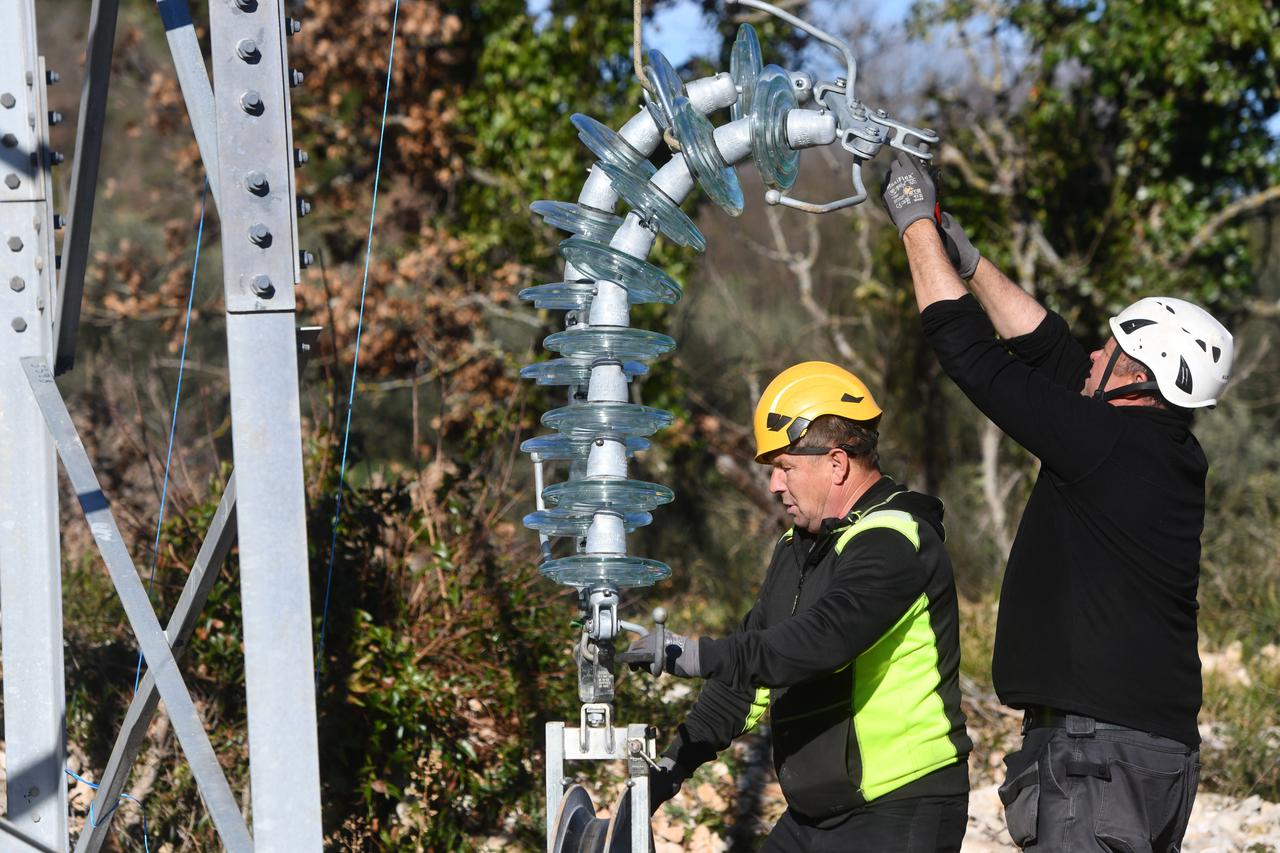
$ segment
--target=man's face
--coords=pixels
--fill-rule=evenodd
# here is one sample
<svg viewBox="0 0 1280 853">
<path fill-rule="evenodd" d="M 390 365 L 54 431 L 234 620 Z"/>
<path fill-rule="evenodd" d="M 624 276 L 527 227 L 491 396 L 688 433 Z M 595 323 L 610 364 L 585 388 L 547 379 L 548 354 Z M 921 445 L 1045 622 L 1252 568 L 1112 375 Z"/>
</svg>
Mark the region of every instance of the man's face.
<svg viewBox="0 0 1280 853">
<path fill-rule="evenodd" d="M 1091 396 L 1097 391 L 1104 372 L 1117 346 L 1115 339 L 1111 336 L 1103 347 L 1090 354 L 1091 369 L 1081 393 L 1084 396 Z M 1108 387 L 1116 387 L 1120 384 L 1128 384 L 1124 381 L 1117 383 L 1118 378 L 1114 370 L 1107 383 Z"/>
<path fill-rule="evenodd" d="M 770 478 L 770 491 L 779 496 L 787 513 L 797 527 L 816 533 L 820 530 L 823 519 L 827 517 L 829 509 L 827 505 L 833 489 L 835 468 L 831 452 L 822 456 L 781 454 L 773 460 Z"/>
</svg>

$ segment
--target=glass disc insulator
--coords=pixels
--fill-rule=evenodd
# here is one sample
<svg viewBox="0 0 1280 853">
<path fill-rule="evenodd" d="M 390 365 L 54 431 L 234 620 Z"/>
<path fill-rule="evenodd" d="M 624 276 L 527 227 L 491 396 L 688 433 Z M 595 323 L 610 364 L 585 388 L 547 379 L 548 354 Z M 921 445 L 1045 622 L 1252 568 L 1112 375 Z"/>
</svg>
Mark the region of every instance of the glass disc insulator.
<svg viewBox="0 0 1280 853">
<path fill-rule="evenodd" d="M 616 477 L 599 477 L 574 479 L 550 485 L 543 489 L 543 497 L 548 507 L 586 514 L 598 511 L 611 511 L 621 513 L 648 512 L 673 500 L 674 494 L 670 488 L 659 484 Z"/>
<path fill-rule="evenodd" d="M 523 517 L 523 523 L 525 527 L 549 536 L 586 536 L 593 519 L 593 514 L 568 512 L 557 509 L 534 512 Z M 647 512 L 625 513 L 623 520 L 626 533 L 634 532 L 637 528 L 650 524 L 653 516 Z"/>
<path fill-rule="evenodd" d="M 767 186 L 781 190 L 791 188 L 798 174 L 799 152 L 790 146 L 786 132 L 786 116 L 789 111 L 799 106 L 791 80 L 784 70 L 773 64 L 765 67 L 758 79 L 752 103 L 750 123 L 752 154 L 762 179 Z"/>
<path fill-rule="evenodd" d="M 536 454 L 544 461 L 563 461 L 586 460 L 594 443 L 591 439 L 574 440 L 558 432 L 556 433 L 536 436 L 527 440 L 521 444 L 521 452 Z M 636 436 L 625 437 L 626 455 L 631 458 L 636 453 L 646 451 L 652 444 L 647 438 Z"/>
<path fill-rule="evenodd" d="M 677 113 L 676 100 L 684 95 L 684 86 L 678 74 L 667 58 L 658 50 L 653 49 L 649 51 L 649 80 L 655 90 L 658 103 L 666 117 L 668 125 L 672 124 Z"/>
<path fill-rule="evenodd" d="M 554 386 L 585 385 L 589 382 L 592 364 L 592 360 L 579 358 L 575 359 L 560 358 L 535 363 L 522 368 L 520 374 L 523 379 L 536 381 L 539 385 Z M 628 379 L 647 374 L 649 368 L 640 361 L 623 361 L 623 370 Z"/>
<path fill-rule="evenodd" d="M 676 102 L 676 112 L 674 122 L 674 131 L 680 143 L 686 163 L 698 183 L 713 201 L 732 216 L 741 215 L 743 208 L 743 195 L 734 170 L 726 163 L 714 141 L 714 127 L 708 119 L 692 107 L 687 98 L 679 97 Z"/>
<path fill-rule="evenodd" d="M 560 243 L 560 253 L 575 269 L 594 279 L 614 282 L 626 288 L 630 304 L 659 303 L 673 304 L 682 297 L 682 289 L 676 281 L 655 265 L 600 242 L 574 237 Z"/>
<path fill-rule="evenodd" d="M 671 576 L 670 566 L 655 560 L 624 555 L 576 555 L 543 562 L 539 568 L 541 574 L 554 582 L 569 586 L 582 587 L 611 586 L 619 588 L 630 588 L 648 586 Z"/>
<path fill-rule="evenodd" d="M 636 404 L 617 402 L 594 402 L 549 410 L 543 414 L 541 421 L 544 426 L 556 430 L 572 440 L 589 441 L 604 436 L 648 436 L 670 425 L 673 420 L 672 414 L 667 411 Z"/>
<path fill-rule="evenodd" d="M 531 204 L 531 210 L 542 217 L 545 222 L 553 227 L 600 242 L 607 244 L 624 220 L 614 214 L 581 204 L 561 201 L 540 200 Z"/>
<path fill-rule="evenodd" d="M 638 151 L 620 135 L 612 129 L 592 118 L 583 114 L 574 114 L 570 119 L 578 131 L 579 139 L 588 147 L 601 163 L 609 164 L 619 168 L 643 174 L 646 180 L 656 172 L 656 168 Z"/>
<path fill-rule="evenodd" d="M 763 67 L 761 46 L 754 28 L 749 24 L 744 23 L 739 27 L 732 49 L 730 60 L 730 74 L 739 91 L 738 100 L 730 106 L 732 119 L 737 120 L 749 116 L 757 79 Z"/>
<path fill-rule="evenodd" d="M 542 342 L 545 348 L 571 358 L 585 359 L 606 358 L 622 361 L 633 360 L 651 360 L 675 349 L 675 341 L 671 337 L 648 330 L 618 326 L 592 326 L 553 333 Z"/>
<path fill-rule="evenodd" d="M 671 198 L 646 178 L 631 170 L 620 168 L 608 163 L 602 163 L 601 168 L 609 178 L 615 191 L 626 201 L 645 222 L 658 229 L 667 238 L 680 245 L 691 247 L 700 252 L 706 249 L 705 238 L 689 218 Z"/>
<path fill-rule="evenodd" d="M 531 302 L 539 309 L 560 310 L 583 310 L 589 305 L 596 292 L 595 281 L 570 281 L 542 284 L 521 289 L 518 294 L 520 299 Z"/>
</svg>

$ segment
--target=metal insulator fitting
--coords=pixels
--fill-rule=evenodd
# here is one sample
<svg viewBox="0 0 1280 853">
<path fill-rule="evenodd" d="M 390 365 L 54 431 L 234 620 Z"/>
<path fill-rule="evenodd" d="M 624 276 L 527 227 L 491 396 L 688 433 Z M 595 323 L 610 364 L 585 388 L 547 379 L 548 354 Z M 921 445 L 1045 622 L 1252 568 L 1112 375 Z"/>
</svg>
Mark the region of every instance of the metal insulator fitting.
<svg viewBox="0 0 1280 853">
<path fill-rule="evenodd" d="M 260 196 L 265 196 L 269 191 L 269 183 L 264 173 L 257 170 L 252 170 L 245 175 L 244 184 L 247 190 L 253 194 Z"/>
<path fill-rule="evenodd" d="M 7 148 L 12 148 L 17 146 L 18 142 L 17 137 L 11 133 L 5 133 L 0 139 L 0 144 Z"/>
<path fill-rule="evenodd" d="M 19 252 L 23 249 L 24 245 L 23 241 L 17 236 L 12 236 L 8 238 L 7 244 L 9 249 L 14 252 Z"/>
<path fill-rule="evenodd" d="M 249 227 L 248 232 L 249 239 L 256 245 L 261 246 L 266 246 L 270 244 L 271 240 L 271 235 L 270 231 L 266 225 L 262 223 L 255 223 Z"/>
<path fill-rule="evenodd" d="M 836 87 L 843 89 L 847 86 L 847 79 L 843 77 L 837 77 L 834 82 Z"/>
<path fill-rule="evenodd" d="M 269 277 L 265 275 L 255 275 L 250 282 L 250 287 L 253 293 L 262 298 L 269 298 L 274 295 L 274 287 L 271 282 Z"/>
<path fill-rule="evenodd" d="M 21 181 L 19 177 L 16 173 L 9 173 L 4 180 L 5 185 L 12 190 L 18 189 L 21 184 Z"/>
<path fill-rule="evenodd" d="M 64 228 L 66 223 L 65 217 L 61 214 L 55 213 L 52 218 L 53 222 L 53 226 L 56 230 L 60 230 Z"/>
<path fill-rule="evenodd" d="M 13 276 L 10 280 L 9 285 L 12 291 L 17 292 L 21 292 L 26 288 L 25 280 L 18 276 Z"/>
<path fill-rule="evenodd" d="M 55 110 L 48 111 L 48 122 L 50 126 L 55 126 L 59 124 L 63 121 L 63 117 L 61 113 Z"/>
<path fill-rule="evenodd" d="M 7 109 L 12 109 L 16 104 L 16 98 L 10 93 L 6 92 L 0 95 L 0 105 Z"/>
<path fill-rule="evenodd" d="M 52 85 L 57 83 L 60 81 L 60 77 L 59 73 L 53 70 L 48 70 L 46 73 L 46 80 L 47 84 Z"/>
<path fill-rule="evenodd" d="M 248 114 L 256 116 L 260 115 L 264 112 L 265 106 L 260 93 L 255 90 L 248 90 L 241 95 L 240 102 L 243 109 Z"/>
<path fill-rule="evenodd" d="M 244 61 L 250 63 L 256 63 L 261 57 L 260 51 L 256 43 L 253 39 L 246 38 L 240 40 L 236 46 L 236 52 L 238 57 Z"/>
<path fill-rule="evenodd" d="M 305 78 L 304 74 L 296 69 L 291 69 L 289 78 L 290 86 L 295 88 L 301 85 Z"/>
<path fill-rule="evenodd" d="M 309 162 L 309 154 L 305 150 L 298 148 L 294 148 L 294 157 L 295 165 L 299 167 L 304 165 Z"/>
<path fill-rule="evenodd" d="M 299 197 L 297 204 L 298 210 L 298 214 L 301 218 L 306 216 L 312 211 L 312 204 L 307 200 Z"/>
<path fill-rule="evenodd" d="M 49 155 L 50 165 L 60 165 L 66 160 L 62 152 L 50 150 Z"/>
<path fill-rule="evenodd" d="M 889 114 L 883 109 L 875 109 L 875 115 L 880 118 L 886 118 Z"/>
<path fill-rule="evenodd" d="M 314 256 L 310 251 L 302 250 L 299 254 L 299 262 L 301 268 L 307 268 L 313 265 L 315 261 Z"/>
<path fill-rule="evenodd" d="M 11 326 L 16 332 L 21 333 L 25 331 L 27 327 L 27 324 L 24 318 L 20 317 L 15 317 L 12 321 Z"/>
<path fill-rule="evenodd" d="M 291 36 L 300 32 L 302 27 L 301 22 L 297 19 L 290 17 L 286 18 L 286 33 Z"/>
</svg>

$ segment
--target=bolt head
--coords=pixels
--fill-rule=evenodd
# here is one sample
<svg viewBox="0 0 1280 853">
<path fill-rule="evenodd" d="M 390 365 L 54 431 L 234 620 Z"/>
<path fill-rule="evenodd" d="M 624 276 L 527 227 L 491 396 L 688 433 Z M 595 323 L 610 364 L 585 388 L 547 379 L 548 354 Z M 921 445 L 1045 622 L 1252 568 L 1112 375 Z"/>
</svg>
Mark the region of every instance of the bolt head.
<svg viewBox="0 0 1280 853">
<path fill-rule="evenodd" d="M 299 148 L 295 148 L 294 151 L 295 164 L 298 166 L 302 166 L 309 162 L 309 155 L 307 151 Z"/>
<path fill-rule="evenodd" d="M 263 172 L 256 170 L 252 170 L 245 175 L 244 182 L 246 189 L 252 193 L 261 196 L 266 194 L 269 190 L 269 184 L 266 176 Z"/>
<path fill-rule="evenodd" d="M 286 30 L 289 35 L 293 35 L 299 33 L 301 29 L 301 24 L 299 20 L 291 17 L 286 19 Z"/>
<path fill-rule="evenodd" d="M 65 161 L 64 155 L 58 151 L 50 151 L 49 155 L 50 163 L 53 165 L 59 165 Z"/>
<path fill-rule="evenodd" d="M 240 40 L 237 44 L 236 49 L 237 55 L 243 60 L 247 62 L 255 62 L 262 57 L 257 44 L 253 39 L 246 38 Z"/>
<path fill-rule="evenodd" d="M 60 124 L 63 120 L 63 117 L 61 113 L 57 111 L 49 111 L 48 116 L 48 121 L 51 126 Z"/>
<path fill-rule="evenodd" d="M 241 95 L 240 102 L 243 110 L 252 115 L 261 115 L 265 107 L 260 93 L 255 90 L 248 90 Z"/>
<path fill-rule="evenodd" d="M 17 292 L 22 292 L 25 288 L 25 280 L 18 276 L 13 276 L 10 280 L 9 285 L 12 291 Z"/>
<path fill-rule="evenodd" d="M 837 77 L 834 82 L 836 86 L 842 88 L 847 85 L 847 79 L 842 77 Z"/>
<path fill-rule="evenodd" d="M 302 250 L 299 254 L 299 263 L 301 268 L 307 268 L 314 264 L 315 260 L 314 256 L 310 251 Z"/>
<path fill-rule="evenodd" d="M 263 246 L 269 243 L 271 235 L 267 226 L 262 223 L 255 223 L 249 227 L 248 232 L 250 240 L 256 245 Z"/>
<path fill-rule="evenodd" d="M 274 295 L 274 287 L 271 282 L 269 277 L 265 275 L 255 275 L 250 282 L 250 287 L 253 293 L 262 298 L 269 298 Z"/>
<path fill-rule="evenodd" d="M 876 109 L 875 112 L 876 116 L 880 118 L 884 118 L 888 116 L 887 110 L 880 109 Z"/>
<path fill-rule="evenodd" d="M 60 75 L 57 71 L 51 70 L 46 71 L 46 79 L 48 85 L 57 84 L 60 80 Z"/>
<path fill-rule="evenodd" d="M 312 209 L 311 203 L 305 199 L 298 199 L 298 215 L 304 217 L 310 213 Z"/>
<path fill-rule="evenodd" d="M 12 109 L 16 104 L 16 98 L 10 93 L 6 92 L 0 95 L 0 105 L 7 109 Z"/>
<path fill-rule="evenodd" d="M 17 332 L 21 333 L 25 331 L 27 327 L 27 324 L 24 318 L 20 317 L 14 317 L 11 323 L 12 328 Z"/>
<path fill-rule="evenodd" d="M 0 144 L 7 148 L 12 148 L 17 146 L 18 142 L 17 137 L 11 133 L 5 133 L 0 139 Z"/>
<path fill-rule="evenodd" d="M 65 217 L 61 214 L 53 214 L 53 227 L 58 230 L 64 229 L 66 222 Z"/>
<path fill-rule="evenodd" d="M 257 0 L 236 0 L 236 5 L 241 11 L 248 12 L 252 12 L 256 10 L 258 5 Z"/>
<path fill-rule="evenodd" d="M 11 173 L 5 176 L 4 182 L 7 187 L 12 190 L 18 189 L 21 183 L 19 176 L 15 173 Z"/>
<path fill-rule="evenodd" d="M 15 252 L 20 252 L 23 248 L 23 241 L 17 236 L 12 236 L 8 238 L 7 244 L 10 249 Z"/>
<path fill-rule="evenodd" d="M 292 69 L 290 72 L 290 83 L 291 87 L 296 87 L 302 84 L 305 78 L 304 74 L 296 69 Z"/>
</svg>

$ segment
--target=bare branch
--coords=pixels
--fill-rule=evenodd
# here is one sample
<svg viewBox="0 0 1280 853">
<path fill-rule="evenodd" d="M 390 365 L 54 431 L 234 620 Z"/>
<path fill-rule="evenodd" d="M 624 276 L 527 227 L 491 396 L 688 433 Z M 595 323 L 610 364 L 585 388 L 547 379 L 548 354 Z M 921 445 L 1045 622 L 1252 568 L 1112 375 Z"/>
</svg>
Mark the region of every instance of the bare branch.
<svg viewBox="0 0 1280 853">
<path fill-rule="evenodd" d="M 1196 233 L 1175 262 L 1175 266 L 1183 266 L 1209 241 L 1218 230 L 1232 220 L 1280 199 L 1280 183 L 1231 203 L 1209 219 Z"/>
</svg>

